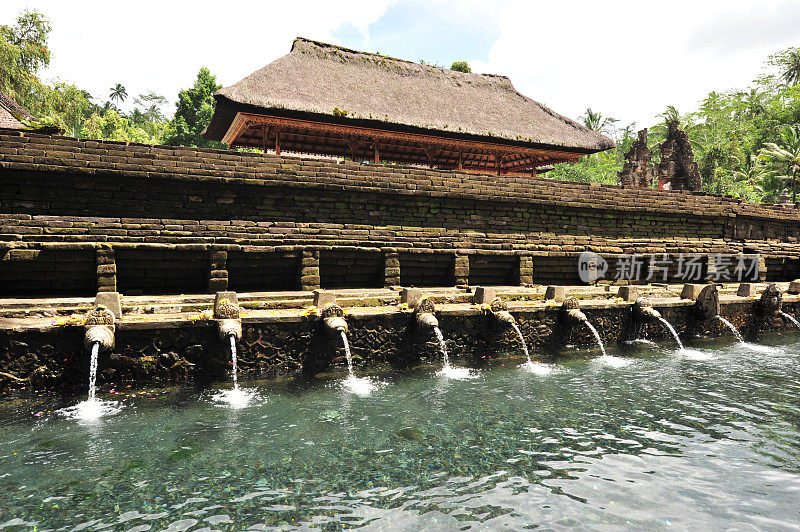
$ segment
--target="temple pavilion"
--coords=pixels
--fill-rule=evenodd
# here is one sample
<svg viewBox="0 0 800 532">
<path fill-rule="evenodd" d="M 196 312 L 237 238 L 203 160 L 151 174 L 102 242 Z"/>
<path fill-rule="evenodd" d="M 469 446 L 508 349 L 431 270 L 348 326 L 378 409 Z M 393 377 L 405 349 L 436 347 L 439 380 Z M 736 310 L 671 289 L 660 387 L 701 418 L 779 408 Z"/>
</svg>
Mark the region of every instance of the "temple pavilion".
<svg viewBox="0 0 800 532">
<path fill-rule="evenodd" d="M 485 173 L 534 175 L 560 162 L 575 162 L 582 156 L 614 147 L 611 140 L 519 93 L 506 76 L 466 73 L 354 50 L 297 37 L 290 52 L 238 82 L 217 92 L 214 115 L 204 134 L 207 138 L 222 141 L 231 148 L 246 147 L 277 153 L 290 152 L 366 160 L 378 163 L 382 161 Z"/>
</svg>

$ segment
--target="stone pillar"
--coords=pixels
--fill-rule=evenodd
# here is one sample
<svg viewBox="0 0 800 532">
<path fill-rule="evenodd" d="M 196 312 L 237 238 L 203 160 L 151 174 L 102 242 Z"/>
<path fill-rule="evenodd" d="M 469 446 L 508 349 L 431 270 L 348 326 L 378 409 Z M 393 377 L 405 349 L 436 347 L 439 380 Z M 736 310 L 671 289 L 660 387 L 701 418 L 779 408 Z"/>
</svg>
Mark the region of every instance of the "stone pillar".
<svg viewBox="0 0 800 532">
<path fill-rule="evenodd" d="M 304 250 L 302 253 L 302 258 L 300 274 L 300 290 L 307 291 L 315 290 L 320 288 L 320 282 L 319 259 L 320 255 L 319 251 L 312 251 Z"/>
<path fill-rule="evenodd" d="M 454 262 L 454 277 L 456 286 L 469 284 L 469 256 L 464 254 L 456 254 Z"/>
<path fill-rule="evenodd" d="M 228 291 L 227 251 L 216 250 L 212 248 L 210 254 L 209 283 L 208 285 L 209 293 L 214 293 Z"/>
<path fill-rule="evenodd" d="M 760 282 L 765 282 L 767 275 L 767 268 L 765 259 L 763 255 L 759 253 L 758 258 L 759 256 L 758 262 L 759 260 L 758 281 Z"/>
<path fill-rule="evenodd" d="M 399 254 L 396 248 L 386 248 L 383 250 L 384 262 L 384 287 L 389 288 L 392 286 L 400 286 L 400 269 Z"/>
<path fill-rule="evenodd" d="M 113 248 L 109 247 L 100 247 L 96 248 L 96 256 L 97 292 L 117 292 L 117 281 L 115 255 Z"/>
<path fill-rule="evenodd" d="M 534 268 L 533 257 L 529 255 L 521 255 L 519 258 L 519 285 L 533 285 L 533 278 Z"/>
</svg>

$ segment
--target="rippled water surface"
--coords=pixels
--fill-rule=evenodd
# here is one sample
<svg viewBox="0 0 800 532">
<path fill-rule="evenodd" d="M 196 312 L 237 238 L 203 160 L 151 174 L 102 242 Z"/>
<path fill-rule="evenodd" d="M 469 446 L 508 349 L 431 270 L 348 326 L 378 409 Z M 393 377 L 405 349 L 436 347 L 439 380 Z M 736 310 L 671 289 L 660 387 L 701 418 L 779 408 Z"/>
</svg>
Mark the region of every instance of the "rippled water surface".
<svg viewBox="0 0 800 532">
<path fill-rule="evenodd" d="M 80 400 L 42 397 L 0 401 L 0 530 L 257 530 L 270 527 L 335 529 L 360 526 L 369 529 L 502 529 L 592 527 L 655 529 L 795 529 L 800 521 L 800 335 L 766 338 L 767 348 L 727 342 L 694 345 L 691 357 L 668 346 L 636 345 L 608 353 L 631 361 L 619 368 L 588 357 L 547 365 L 548 371 L 528 371 L 515 360 L 480 369 L 477 378 L 458 380 L 437 376 L 435 367 L 408 373 L 377 375 L 375 389 L 368 395 L 352 394 L 338 384 L 345 374 L 304 384 L 293 382 L 242 383 L 243 389 L 259 395 L 239 409 L 214 400 L 215 390 L 100 390 L 99 397 L 115 400 L 122 410 L 90 422 L 51 412 Z"/>
</svg>

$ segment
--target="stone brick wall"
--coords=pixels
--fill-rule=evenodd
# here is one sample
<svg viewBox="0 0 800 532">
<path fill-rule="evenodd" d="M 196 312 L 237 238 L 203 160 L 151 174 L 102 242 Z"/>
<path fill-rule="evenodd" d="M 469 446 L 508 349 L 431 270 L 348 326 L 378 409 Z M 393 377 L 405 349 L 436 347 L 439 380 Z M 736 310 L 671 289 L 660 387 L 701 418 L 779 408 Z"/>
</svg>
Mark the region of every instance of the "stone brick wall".
<svg viewBox="0 0 800 532">
<path fill-rule="evenodd" d="M 421 286 L 446 280 L 448 284 L 577 282 L 576 259 L 581 251 L 592 250 L 612 258 L 621 253 L 761 253 L 769 258 L 772 278 L 786 279 L 800 272 L 800 209 L 750 204 L 735 199 L 694 192 L 668 191 L 490 175 L 223 151 L 94 141 L 0 130 L 0 282 L 20 293 L 81 293 L 115 288 L 129 292 L 302 289 L 324 286 L 389 286 L 401 283 Z M 53 277 L 64 261 L 73 263 L 74 272 Z M 72 260 L 69 253 L 84 253 L 88 260 Z"/>
</svg>

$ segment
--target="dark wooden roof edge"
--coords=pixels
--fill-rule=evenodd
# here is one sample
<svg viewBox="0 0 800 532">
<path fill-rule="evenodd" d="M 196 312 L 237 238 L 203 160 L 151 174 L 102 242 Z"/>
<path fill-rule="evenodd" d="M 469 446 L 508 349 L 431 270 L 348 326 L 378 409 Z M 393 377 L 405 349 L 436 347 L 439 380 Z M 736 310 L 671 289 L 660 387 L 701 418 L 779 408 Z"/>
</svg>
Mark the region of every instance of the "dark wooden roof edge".
<svg viewBox="0 0 800 532">
<path fill-rule="evenodd" d="M 394 123 L 375 119 L 336 117 L 330 115 L 276 108 L 266 109 L 256 106 L 234 102 L 223 95 L 215 94 L 215 98 L 219 112 L 213 116 L 222 118 L 224 116 L 228 125 L 232 123 L 238 113 L 263 114 L 276 117 L 302 119 L 330 125 L 361 127 L 394 132 L 424 135 L 450 139 L 465 140 L 495 144 L 501 146 L 513 146 L 573 153 L 584 155 L 595 153 L 604 150 L 573 147 L 568 147 L 487 136 L 455 131 L 446 131 L 438 129 L 431 129 Z M 222 141 L 227 132 L 227 128 L 223 131 L 212 122 L 202 131 L 202 136 L 210 140 Z M 226 107 L 220 109 L 220 104 Z"/>
</svg>

